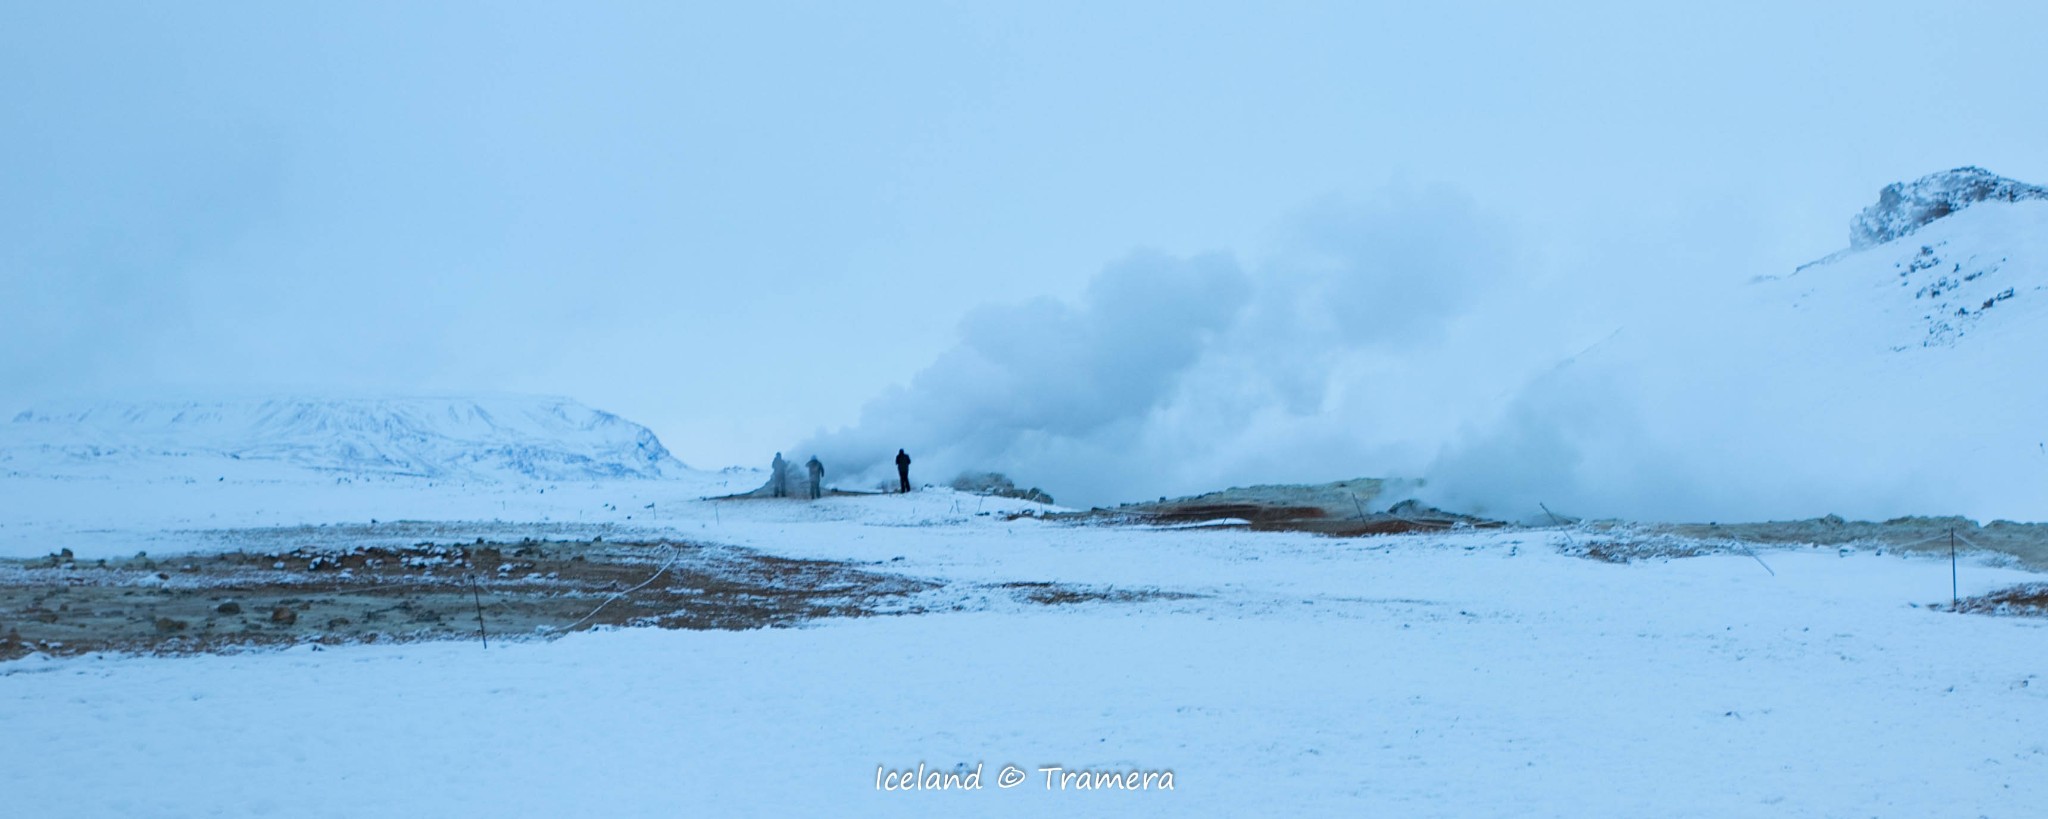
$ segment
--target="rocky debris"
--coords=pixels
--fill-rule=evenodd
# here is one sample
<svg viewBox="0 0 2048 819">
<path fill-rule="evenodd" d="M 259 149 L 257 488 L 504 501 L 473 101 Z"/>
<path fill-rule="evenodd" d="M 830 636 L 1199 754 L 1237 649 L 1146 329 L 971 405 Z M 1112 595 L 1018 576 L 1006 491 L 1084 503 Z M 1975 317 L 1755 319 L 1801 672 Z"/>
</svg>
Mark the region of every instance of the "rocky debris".
<svg viewBox="0 0 2048 819">
<path fill-rule="evenodd" d="M 215 610 L 218 613 L 224 615 L 238 615 L 242 612 L 242 608 L 238 603 L 231 601 L 221 603 Z"/>
<path fill-rule="evenodd" d="M 1878 202 L 1859 213 L 1851 223 L 1851 248 L 1859 249 L 1875 246 L 1909 234 L 1927 224 L 1982 201 L 2014 202 L 2032 200 L 2048 200 L 2048 189 L 1999 176 L 1981 168 L 1970 166 L 1928 175 L 1908 183 L 1894 183 L 1881 190 Z"/>
<path fill-rule="evenodd" d="M 298 618 L 297 612 L 286 606 L 280 605 L 273 608 L 270 617 L 271 622 L 279 625 L 290 626 L 295 624 Z"/>
<path fill-rule="evenodd" d="M 1036 487 L 1021 490 L 1005 474 L 992 472 L 978 473 L 964 473 L 956 477 L 950 485 L 954 490 L 975 494 L 1014 498 L 1049 505 L 1055 504 L 1053 497 Z"/>
<path fill-rule="evenodd" d="M 1206 596 L 1196 593 L 1164 590 L 1152 587 L 1130 588 L 1102 587 L 1034 581 L 996 584 L 993 588 L 1009 591 L 1018 601 L 1050 606 L 1104 602 L 1111 603 L 1138 603 L 1194 599 Z"/>
<path fill-rule="evenodd" d="M 1975 254 L 1964 248 L 1950 248 L 1947 240 L 1937 240 L 1920 246 L 1912 256 L 1902 256 L 1893 265 L 1899 288 L 1912 290 L 1915 301 L 1913 307 L 1927 324 L 1927 335 L 1919 342 L 1922 347 L 1951 345 L 1972 331 L 1990 309 L 2016 295 L 2016 288 L 2009 286 L 1999 289 L 2001 274 L 2009 258 Z"/>
</svg>

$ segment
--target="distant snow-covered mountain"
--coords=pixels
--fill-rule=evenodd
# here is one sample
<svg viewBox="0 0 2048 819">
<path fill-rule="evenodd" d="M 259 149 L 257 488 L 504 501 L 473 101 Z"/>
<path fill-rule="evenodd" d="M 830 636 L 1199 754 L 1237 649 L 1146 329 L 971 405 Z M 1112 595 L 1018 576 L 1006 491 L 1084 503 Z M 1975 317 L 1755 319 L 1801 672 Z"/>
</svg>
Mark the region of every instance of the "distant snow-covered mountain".
<svg viewBox="0 0 2048 819">
<path fill-rule="evenodd" d="M 277 397 L 235 400 L 108 402 L 35 408 L 20 412 L 0 426 L 0 473 L 79 477 L 198 478 L 273 478 L 294 475 L 416 477 L 458 480 L 574 480 L 604 478 L 655 478 L 684 469 L 648 428 L 565 398 L 496 396 L 448 398 L 361 398 Z"/>
</svg>

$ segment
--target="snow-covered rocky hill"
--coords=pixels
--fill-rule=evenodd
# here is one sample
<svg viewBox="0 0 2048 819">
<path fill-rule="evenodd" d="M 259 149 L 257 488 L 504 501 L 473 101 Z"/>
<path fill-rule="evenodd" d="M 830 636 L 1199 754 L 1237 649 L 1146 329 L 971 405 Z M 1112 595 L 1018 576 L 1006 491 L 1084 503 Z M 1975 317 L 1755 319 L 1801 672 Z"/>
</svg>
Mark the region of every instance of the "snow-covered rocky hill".
<svg viewBox="0 0 2048 819">
<path fill-rule="evenodd" d="M 237 400 L 110 402 L 28 409 L 0 424 L 0 474 L 28 477 L 96 477 L 222 480 L 290 478 L 407 477 L 470 481 L 566 480 L 661 477 L 684 468 L 646 427 L 561 397 L 496 396 L 451 398 L 358 398 L 278 397 Z"/>
<path fill-rule="evenodd" d="M 2048 310 L 2048 189 L 1995 176 L 1977 168 L 1961 168 L 1884 188 L 1879 203 L 1860 213 L 1851 224 L 1851 249 L 1799 268 L 1789 277 L 1762 277 L 1753 284 L 1771 322 L 1815 328 L 1856 339 L 1857 347 L 1845 351 L 1902 353 L 1913 347 L 1955 347 L 1974 332 L 1982 337 L 1971 346 L 1986 350 L 2027 343 L 2022 339 Z M 2007 349 L 2012 356 L 2042 355 L 2048 348 Z"/>
<path fill-rule="evenodd" d="M 1587 514 L 1706 520 L 1752 520 L 1837 514 L 1880 519 L 1907 513 L 1962 514 L 1981 519 L 2048 520 L 2048 363 L 2048 189 L 1996 176 L 1979 168 L 1962 168 L 1883 188 L 1878 202 L 1851 220 L 1850 248 L 1781 275 L 1768 275 L 1665 305 L 1661 312 L 1617 317 L 1614 336 L 1529 386 L 1505 419 L 1447 451 L 1435 475 L 1447 489 L 1439 504 L 1515 517 L 1547 505 Z"/>
<path fill-rule="evenodd" d="M 1894 183 L 1881 190 L 1878 203 L 1868 207 L 1851 222 L 1851 248 L 1860 249 L 1882 244 L 1907 235 L 1925 225 L 1981 202 L 2013 202 L 2048 200 L 2048 189 L 1999 176 L 1981 168 L 1971 166 L 1928 175 L 1909 183 Z"/>
</svg>

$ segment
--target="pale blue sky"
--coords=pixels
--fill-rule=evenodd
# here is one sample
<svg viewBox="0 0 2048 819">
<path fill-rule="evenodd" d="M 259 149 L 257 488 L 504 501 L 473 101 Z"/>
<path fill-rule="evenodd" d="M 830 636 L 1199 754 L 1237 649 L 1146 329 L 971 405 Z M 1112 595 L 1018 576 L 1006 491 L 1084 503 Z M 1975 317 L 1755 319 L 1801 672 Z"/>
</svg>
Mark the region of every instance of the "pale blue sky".
<svg viewBox="0 0 2048 819">
<path fill-rule="evenodd" d="M 977 305 L 1081 296 L 1098 270 L 1136 249 L 1233 254 L 1255 273 L 1319 203 L 1410 187 L 1453 191 L 1504 233 L 1517 263 L 1560 288 L 1655 290 L 1658 277 L 1772 273 L 1846 245 L 1846 220 L 1886 183 L 1968 163 L 2048 183 L 2048 63 L 2037 45 L 2048 15 L 2035 3 L 1397 4 L 1001 4 L 15 3 L 0 9 L 0 401 L 23 406 L 46 397 L 186 390 L 513 391 L 564 394 L 650 424 L 682 459 L 704 467 L 744 461 L 856 418 L 863 403 L 932 363 Z M 1719 268 L 1659 257 L 1666 238 L 1718 231 Z"/>
</svg>

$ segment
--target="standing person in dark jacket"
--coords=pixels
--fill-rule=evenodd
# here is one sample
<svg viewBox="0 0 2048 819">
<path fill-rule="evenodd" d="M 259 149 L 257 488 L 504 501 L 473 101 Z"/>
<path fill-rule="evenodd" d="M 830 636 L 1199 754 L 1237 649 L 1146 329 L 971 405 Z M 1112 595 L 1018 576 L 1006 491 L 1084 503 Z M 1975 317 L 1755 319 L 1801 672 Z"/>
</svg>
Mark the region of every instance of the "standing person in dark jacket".
<svg viewBox="0 0 2048 819">
<path fill-rule="evenodd" d="M 780 452 L 777 451 L 771 465 L 772 481 L 772 496 L 778 498 L 787 496 L 787 463 Z"/>
<path fill-rule="evenodd" d="M 900 489 L 903 494 L 911 491 L 911 484 L 908 476 L 911 459 L 904 450 L 900 449 L 894 461 L 899 473 Z"/>
<path fill-rule="evenodd" d="M 806 465 L 808 471 L 810 499 L 815 500 L 821 498 L 821 485 L 824 467 L 814 454 Z"/>
</svg>

